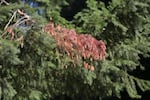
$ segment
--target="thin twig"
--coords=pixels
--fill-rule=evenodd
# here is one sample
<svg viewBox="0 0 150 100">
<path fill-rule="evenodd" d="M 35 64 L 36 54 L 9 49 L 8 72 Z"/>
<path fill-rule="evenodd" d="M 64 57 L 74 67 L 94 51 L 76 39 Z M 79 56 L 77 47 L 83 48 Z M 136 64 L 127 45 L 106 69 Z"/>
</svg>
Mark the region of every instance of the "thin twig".
<svg viewBox="0 0 150 100">
<path fill-rule="evenodd" d="M 25 19 L 19 22 L 14 24 L 16 26 L 18 26 L 23 23 L 30 20 L 31 19 Z"/>
<path fill-rule="evenodd" d="M 12 32 L 14 29 L 15 28 L 19 26 L 19 25 L 30 20 L 31 20 L 29 15 L 27 15 L 27 14 L 22 12 L 21 10 L 17 9 L 13 14 L 10 19 L 6 25 L 4 29 L 4 33 L 0 36 L 2 37 L 9 32 L 8 31 L 8 30 L 6 29 L 11 28 Z M 17 13 L 22 16 L 21 18 L 17 20 L 14 24 L 10 25 L 10 24 L 17 14 Z"/>
<path fill-rule="evenodd" d="M 15 24 L 18 23 L 23 20 L 27 18 L 25 17 L 21 17 L 23 18 L 18 19 Z"/>
<path fill-rule="evenodd" d="M 28 19 L 31 17 L 25 13 L 24 13 L 19 9 L 16 11 L 21 15 L 22 15 Z"/>
<path fill-rule="evenodd" d="M 4 28 L 5 31 L 9 25 L 17 13 L 17 11 L 15 11 L 9 21 Z"/>
<path fill-rule="evenodd" d="M 9 5 L 9 3 L 7 1 L 3 0 L 1 0 L 1 1 L 0 5 L 4 3 L 4 4 Z"/>
<path fill-rule="evenodd" d="M 20 13 L 18 14 L 25 16 L 23 17 L 22 18 L 18 20 L 18 22 L 25 18 L 30 19 L 30 16 L 25 13 L 24 13 L 20 10 L 19 9 L 15 11 L 12 16 L 8 23 L 6 25 L 4 29 L 5 31 L 9 25 L 17 13 Z"/>
</svg>

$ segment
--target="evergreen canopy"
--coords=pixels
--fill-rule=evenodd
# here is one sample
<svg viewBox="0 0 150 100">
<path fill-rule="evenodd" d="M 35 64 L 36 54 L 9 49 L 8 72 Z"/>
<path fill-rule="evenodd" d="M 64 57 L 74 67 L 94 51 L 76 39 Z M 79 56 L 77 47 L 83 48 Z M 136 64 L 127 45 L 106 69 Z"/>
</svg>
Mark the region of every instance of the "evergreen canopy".
<svg viewBox="0 0 150 100">
<path fill-rule="evenodd" d="M 150 80 L 145 80 L 129 74 L 139 67 L 143 70 L 145 68 L 140 62 L 140 56 L 146 57 L 150 56 L 150 0 L 112 0 L 107 6 L 100 0 L 86 0 L 86 5 L 83 9 L 73 16 L 73 19 L 69 21 L 62 17 L 62 8 L 70 6 L 71 2 L 77 2 L 74 0 L 20 0 L 13 0 L 9 1 L 1 0 L 0 5 L 0 79 L 0 98 L 4 100 L 42 100 L 53 99 L 57 96 L 61 97 L 66 96 L 72 99 L 77 99 L 90 100 L 94 98 L 100 98 L 114 96 L 121 98 L 121 92 L 125 90 L 131 98 L 141 98 L 141 95 L 137 92 L 137 88 L 144 92 L 145 91 L 150 90 Z M 76 38 L 81 42 L 75 42 Z M 98 56 L 98 59 L 93 58 Z M 54 26 L 47 26 L 52 25 Z"/>
</svg>

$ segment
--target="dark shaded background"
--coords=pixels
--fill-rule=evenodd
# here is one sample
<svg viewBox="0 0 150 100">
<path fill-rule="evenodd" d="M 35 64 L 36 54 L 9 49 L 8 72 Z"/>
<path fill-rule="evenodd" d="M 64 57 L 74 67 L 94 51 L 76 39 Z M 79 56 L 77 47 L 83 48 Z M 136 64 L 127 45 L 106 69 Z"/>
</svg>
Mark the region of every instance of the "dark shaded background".
<svg viewBox="0 0 150 100">
<path fill-rule="evenodd" d="M 61 12 L 61 16 L 70 21 L 72 20 L 74 15 L 78 12 L 82 10 L 82 9 L 86 7 L 85 1 L 87 0 L 68 0 L 68 1 L 70 4 L 70 6 L 63 7 L 62 11 Z M 145 70 L 143 71 L 141 71 L 139 67 L 131 73 L 129 73 L 135 76 L 143 79 L 150 80 L 150 56 L 149 58 L 145 58 L 141 56 L 140 55 L 141 60 L 139 61 L 141 62 L 144 67 L 145 65 Z M 150 91 L 142 92 L 137 86 L 138 92 L 138 93 L 142 95 L 142 96 L 141 100 L 150 100 Z M 129 98 L 129 97 L 126 91 L 124 91 L 121 93 L 122 97 L 121 100 L 136 100 L 138 99 L 133 99 Z M 96 1 L 101 1 L 105 3 L 106 7 L 107 6 L 110 4 L 108 3 L 112 1 L 110 0 L 98 0 Z M 120 99 L 113 97 L 109 97 L 111 98 L 104 98 L 104 100 L 118 100 Z M 67 99 L 70 99 L 66 97 L 64 97 Z M 56 98 L 56 99 L 60 99 L 58 98 L 60 97 Z"/>
</svg>

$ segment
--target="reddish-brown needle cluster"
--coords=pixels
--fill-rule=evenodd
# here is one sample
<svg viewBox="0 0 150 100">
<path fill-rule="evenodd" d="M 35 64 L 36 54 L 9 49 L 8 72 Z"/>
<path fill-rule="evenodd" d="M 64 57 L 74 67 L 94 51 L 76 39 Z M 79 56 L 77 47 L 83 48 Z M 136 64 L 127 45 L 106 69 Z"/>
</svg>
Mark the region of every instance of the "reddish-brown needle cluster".
<svg viewBox="0 0 150 100">
<path fill-rule="evenodd" d="M 83 57 L 85 59 L 96 60 L 100 60 L 105 59 L 106 51 L 105 53 L 106 47 L 103 41 L 100 40 L 100 41 L 97 40 L 90 35 L 86 34 L 77 34 L 76 31 L 68 29 L 65 28 L 60 26 L 61 25 L 56 25 L 56 27 L 52 21 L 51 21 L 48 25 L 44 27 L 44 31 L 51 35 L 52 36 L 53 36 L 56 41 L 59 48 L 63 48 L 66 51 L 67 55 L 73 59 L 73 58 L 77 58 L 77 59 L 81 57 Z M 84 67 L 87 67 L 87 63 L 84 63 Z"/>
</svg>

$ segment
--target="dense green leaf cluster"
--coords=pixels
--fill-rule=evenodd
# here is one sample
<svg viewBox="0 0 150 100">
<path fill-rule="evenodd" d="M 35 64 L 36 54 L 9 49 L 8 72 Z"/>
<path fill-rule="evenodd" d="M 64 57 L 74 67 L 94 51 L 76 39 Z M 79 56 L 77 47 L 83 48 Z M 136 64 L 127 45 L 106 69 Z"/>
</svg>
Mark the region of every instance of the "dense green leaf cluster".
<svg viewBox="0 0 150 100">
<path fill-rule="evenodd" d="M 130 97 L 135 98 L 139 98 L 141 97 L 137 90 L 137 87 L 143 91 L 150 90 L 150 80 L 144 80 L 129 74 L 131 72 L 140 66 L 141 70 L 145 68 L 140 62 L 140 55 L 145 57 L 149 57 L 150 49 L 150 5 L 150 0 L 112 0 L 107 7 L 103 4 L 105 3 L 95 0 L 86 0 L 86 8 L 83 9 L 75 15 L 72 21 L 68 21 L 64 18 L 60 16 L 61 9 L 65 6 L 69 6 L 66 0 L 34 0 L 39 3 L 39 7 L 34 7 L 30 6 L 29 0 L 25 3 L 20 0 L 11 0 L 8 5 L 4 4 L 4 3 L 0 5 L 0 35 L 4 34 L 4 28 L 10 19 L 16 9 L 20 9 L 30 15 L 34 23 L 28 26 L 22 25 L 14 29 L 15 33 L 15 39 L 10 41 L 10 34 L 5 35 L 0 37 L 0 99 L 9 100 L 36 100 L 51 99 L 56 97 L 54 96 L 67 96 L 73 99 L 78 99 L 89 100 L 95 97 L 103 98 L 109 96 L 115 96 L 120 97 L 120 91 L 126 90 Z M 80 62 L 79 66 L 75 66 L 70 59 L 63 50 L 58 49 L 54 39 L 50 36 L 43 32 L 41 27 L 49 21 L 50 17 L 54 18 L 53 19 L 54 23 L 63 25 L 67 27 L 73 28 L 79 32 L 86 33 L 90 34 L 96 38 L 102 40 L 106 43 L 107 49 L 107 56 L 105 61 L 92 61 L 85 60 L 95 66 L 95 70 L 91 71 L 82 67 L 84 59 Z M 14 23 L 18 20 L 20 16 L 16 15 L 10 24 Z M 43 11 L 42 16 L 37 13 L 38 9 Z M 24 37 L 21 41 L 17 39 L 20 37 Z"/>
</svg>

